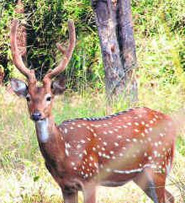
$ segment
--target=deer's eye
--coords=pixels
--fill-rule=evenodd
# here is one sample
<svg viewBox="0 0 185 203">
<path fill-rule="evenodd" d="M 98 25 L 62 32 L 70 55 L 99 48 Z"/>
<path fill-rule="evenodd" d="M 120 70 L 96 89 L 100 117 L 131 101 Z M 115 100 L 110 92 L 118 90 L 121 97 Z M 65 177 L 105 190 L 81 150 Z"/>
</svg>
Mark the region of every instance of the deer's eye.
<svg viewBox="0 0 185 203">
<path fill-rule="evenodd" d="M 30 102 L 31 100 L 31 99 L 30 95 L 27 95 L 26 98 L 27 102 Z"/>
<path fill-rule="evenodd" d="M 51 101 L 52 97 L 51 96 L 47 96 L 46 99 L 46 101 L 49 101 L 47 102 Z"/>
</svg>

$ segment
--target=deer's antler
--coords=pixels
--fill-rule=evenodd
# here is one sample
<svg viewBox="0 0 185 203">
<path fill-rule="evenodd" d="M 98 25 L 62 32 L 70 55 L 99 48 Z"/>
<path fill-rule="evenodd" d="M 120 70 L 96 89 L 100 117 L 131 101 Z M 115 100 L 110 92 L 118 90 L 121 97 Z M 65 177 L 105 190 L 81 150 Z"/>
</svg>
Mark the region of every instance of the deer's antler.
<svg viewBox="0 0 185 203">
<path fill-rule="evenodd" d="M 63 58 L 57 67 L 52 70 L 49 71 L 45 76 L 43 80 L 43 82 L 45 82 L 49 79 L 51 79 L 56 76 L 63 71 L 64 71 L 68 64 L 70 60 L 75 46 L 76 38 L 74 22 L 71 20 L 68 21 L 69 37 L 69 44 L 67 48 L 68 49 L 64 49 L 61 44 L 57 43 L 57 47 L 62 53 L 64 55 Z"/>
<path fill-rule="evenodd" d="M 25 65 L 23 61 L 22 57 L 20 53 L 20 51 L 17 45 L 17 30 L 19 25 L 19 21 L 16 19 L 15 18 L 12 22 L 11 29 L 10 38 L 11 50 L 13 58 L 13 62 L 14 64 L 21 73 L 26 76 L 29 82 L 35 82 L 36 80 L 34 70 L 29 70 Z"/>
</svg>

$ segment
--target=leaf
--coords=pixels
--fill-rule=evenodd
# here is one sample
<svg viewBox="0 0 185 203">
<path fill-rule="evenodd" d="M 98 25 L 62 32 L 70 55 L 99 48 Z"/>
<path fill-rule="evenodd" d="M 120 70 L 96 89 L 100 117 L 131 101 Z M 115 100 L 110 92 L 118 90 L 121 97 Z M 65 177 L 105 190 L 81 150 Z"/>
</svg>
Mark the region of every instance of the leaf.
<svg viewBox="0 0 185 203">
<path fill-rule="evenodd" d="M 37 182 L 40 178 L 40 176 L 36 176 L 33 178 L 34 182 Z"/>
</svg>

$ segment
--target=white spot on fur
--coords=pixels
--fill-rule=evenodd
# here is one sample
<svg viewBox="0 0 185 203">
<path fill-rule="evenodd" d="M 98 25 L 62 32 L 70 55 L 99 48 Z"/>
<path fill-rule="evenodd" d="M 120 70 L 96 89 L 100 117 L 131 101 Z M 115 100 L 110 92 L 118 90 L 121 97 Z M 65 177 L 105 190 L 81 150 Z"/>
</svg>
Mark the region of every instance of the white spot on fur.
<svg viewBox="0 0 185 203">
<path fill-rule="evenodd" d="M 140 168 L 129 170 L 115 170 L 117 169 L 113 170 L 114 173 L 123 174 L 128 174 L 141 172 L 145 169 L 143 168 L 151 167 L 151 165 L 149 164 L 144 165 L 142 168 Z"/>
<path fill-rule="evenodd" d="M 107 146 L 107 142 L 103 142 L 103 145 L 106 146 Z"/>
<path fill-rule="evenodd" d="M 67 128 L 65 128 L 64 131 L 65 134 L 69 133 L 68 132 Z"/>
<path fill-rule="evenodd" d="M 85 142 L 85 140 L 80 140 L 80 142 L 84 144 Z"/>
<path fill-rule="evenodd" d="M 65 152 L 66 156 L 69 156 L 69 150 L 68 152 L 67 148 L 65 148 Z"/>
<path fill-rule="evenodd" d="M 77 146 L 77 149 L 80 149 L 82 147 L 79 143 Z"/>
</svg>

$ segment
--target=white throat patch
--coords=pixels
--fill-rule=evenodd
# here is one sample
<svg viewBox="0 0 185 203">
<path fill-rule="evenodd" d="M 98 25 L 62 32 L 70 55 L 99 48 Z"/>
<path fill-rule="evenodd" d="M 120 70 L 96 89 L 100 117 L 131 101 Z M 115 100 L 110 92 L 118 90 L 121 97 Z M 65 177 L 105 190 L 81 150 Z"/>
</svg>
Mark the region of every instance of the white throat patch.
<svg viewBox="0 0 185 203">
<path fill-rule="evenodd" d="M 37 134 L 38 132 L 38 137 L 40 141 L 40 142 L 44 143 L 48 143 L 47 142 L 49 138 L 48 125 L 48 119 L 45 119 L 43 120 L 38 121 L 34 124 L 36 124 Z"/>
</svg>

